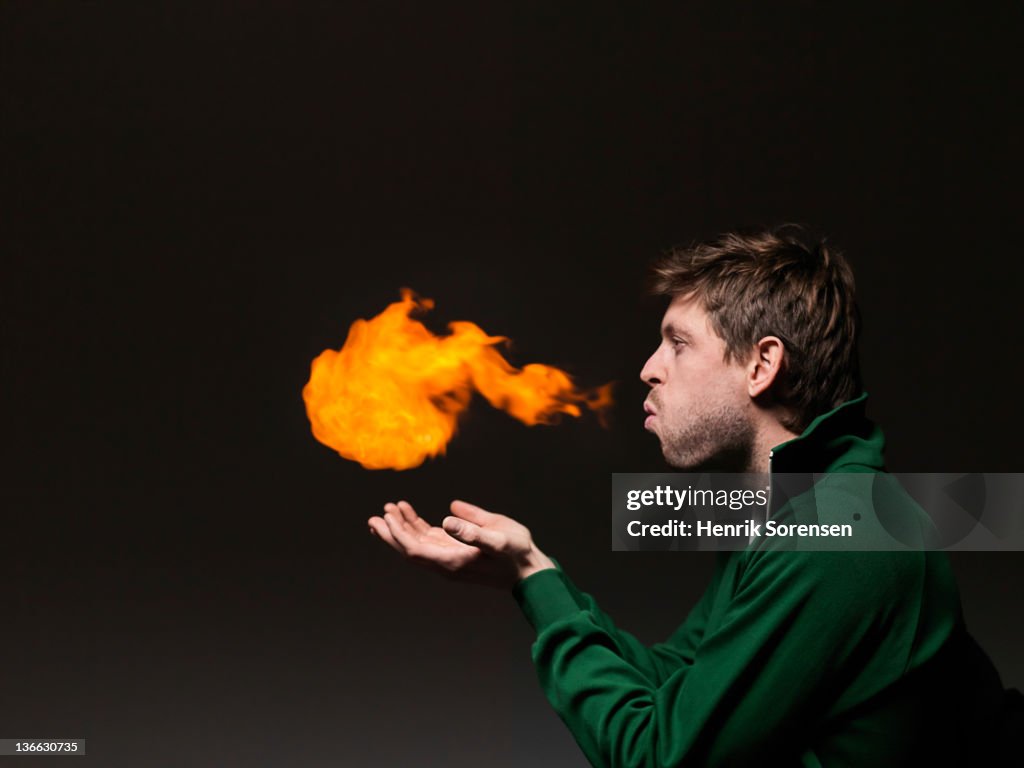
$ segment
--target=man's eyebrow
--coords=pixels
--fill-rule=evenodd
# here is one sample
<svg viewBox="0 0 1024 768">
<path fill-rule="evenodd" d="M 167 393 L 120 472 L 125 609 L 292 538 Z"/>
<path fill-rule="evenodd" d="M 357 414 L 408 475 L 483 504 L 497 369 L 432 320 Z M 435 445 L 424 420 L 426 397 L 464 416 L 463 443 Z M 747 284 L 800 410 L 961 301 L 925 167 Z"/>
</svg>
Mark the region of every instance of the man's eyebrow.
<svg viewBox="0 0 1024 768">
<path fill-rule="evenodd" d="M 662 337 L 679 336 L 686 337 L 687 339 L 691 338 L 691 334 L 684 328 L 679 328 L 671 323 L 667 323 L 662 328 Z"/>
</svg>

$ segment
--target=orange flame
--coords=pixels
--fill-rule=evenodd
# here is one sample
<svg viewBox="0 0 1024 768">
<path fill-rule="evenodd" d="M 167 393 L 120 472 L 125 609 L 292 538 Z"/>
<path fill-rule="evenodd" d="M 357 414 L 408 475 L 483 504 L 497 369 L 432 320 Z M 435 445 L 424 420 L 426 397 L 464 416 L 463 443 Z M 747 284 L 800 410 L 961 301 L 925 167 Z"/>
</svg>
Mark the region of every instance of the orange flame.
<svg viewBox="0 0 1024 768">
<path fill-rule="evenodd" d="M 468 407 L 474 389 L 491 403 L 528 425 L 553 423 L 562 414 L 580 417 L 582 405 L 601 414 L 611 405 L 611 383 L 590 391 L 575 388 L 569 375 L 554 367 L 531 363 L 520 370 L 509 364 L 495 347 L 507 338 L 489 335 L 472 322 L 450 322 L 450 335 L 439 338 L 409 314 L 433 308 L 433 300 L 416 297 L 410 289 L 402 289 L 402 298 L 368 321 L 360 319 L 354 322 L 340 351 L 326 350 L 312 361 L 311 376 L 302 393 L 314 438 L 368 469 L 409 469 L 420 465 L 427 458 L 444 452 L 455 432 L 458 415 Z"/>
</svg>

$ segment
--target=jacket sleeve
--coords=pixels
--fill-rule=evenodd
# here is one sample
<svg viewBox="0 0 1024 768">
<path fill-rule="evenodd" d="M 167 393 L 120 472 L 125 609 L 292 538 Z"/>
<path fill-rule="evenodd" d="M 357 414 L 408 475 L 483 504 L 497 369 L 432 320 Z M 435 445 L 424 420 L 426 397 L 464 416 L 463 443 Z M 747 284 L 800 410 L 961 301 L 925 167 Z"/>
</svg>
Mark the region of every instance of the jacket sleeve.
<svg viewBox="0 0 1024 768">
<path fill-rule="evenodd" d="M 620 641 L 589 607 L 580 607 L 558 573 L 540 572 L 521 582 L 519 599 L 538 634 L 531 653 L 545 694 L 594 766 L 618 767 L 744 764 L 799 749 L 802 739 L 795 725 L 812 719 L 815 693 L 845 658 L 852 657 L 888 596 L 908 588 L 898 557 L 857 558 L 841 552 L 764 552 L 744 563 L 727 608 L 711 632 L 705 635 L 692 659 L 657 684 L 622 652 Z M 893 658 L 898 669 L 907 659 Z"/>
<path fill-rule="evenodd" d="M 539 625 L 535 619 L 547 614 L 552 607 L 557 608 L 562 590 L 567 590 L 577 608 L 590 613 L 595 623 L 605 631 L 614 643 L 622 658 L 646 676 L 653 685 L 660 685 L 679 668 L 693 663 L 694 652 L 704 633 L 710 608 L 720 580 L 725 560 L 719 556 L 711 583 L 690 611 L 685 620 L 665 641 L 647 646 L 628 631 L 616 627 L 612 619 L 599 606 L 592 596 L 580 590 L 565 573 L 560 563 L 553 559 L 558 573 L 549 570 L 547 578 L 539 579 L 544 570 L 530 578 L 530 583 L 517 586 L 513 594 L 535 628 Z"/>
</svg>

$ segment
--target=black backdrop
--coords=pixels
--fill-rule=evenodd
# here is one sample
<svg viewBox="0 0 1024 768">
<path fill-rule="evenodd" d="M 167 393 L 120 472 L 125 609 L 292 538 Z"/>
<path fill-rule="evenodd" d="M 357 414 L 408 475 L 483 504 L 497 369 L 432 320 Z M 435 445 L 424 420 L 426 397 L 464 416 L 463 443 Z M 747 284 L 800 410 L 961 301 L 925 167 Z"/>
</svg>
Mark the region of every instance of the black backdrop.
<svg viewBox="0 0 1024 768">
<path fill-rule="evenodd" d="M 736 226 L 797 220 L 819 227 L 847 252 L 857 274 L 866 324 L 863 357 L 871 413 L 886 429 L 893 471 L 1021 471 L 1020 288 L 1016 231 L 1020 7 L 950 11 L 939 4 L 823 11 L 810 2 L 752 8 L 595 2 L 567 4 L 45 3 L 1 4 L 4 456 L 0 737 L 88 737 L 91 764 L 106 766 L 584 765 L 583 757 L 540 693 L 528 654 L 532 635 L 509 595 L 444 582 L 412 568 L 368 535 L 365 521 L 386 500 L 409 498 L 434 522 L 456 495 L 515 516 L 620 623 L 651 643 L 665 637 L 684 615 L 710 575 L 707 555 L 609 553 L 608 472 L 660 470 L 658 445 L 641 427 L 639 369 L 656 342 L 661 307 L 642 298 L 646 265 L 665 248 Z M 405 284 L 438 301 L 430 326 L 465 318 L 513 339 L 511 360 L 562 365 L 586 384 L 620 382 L 611 429 L 590 419 L 530 430 L 477 401 L 445 458 L 408 473 L 366 472 L 312 440 L 299 394 L 315 354 L 340 344 L 351 320 L 376 314 Z M 969 624 L 1010 684 L 1024 685 L 1019 612 L 1024 554 L 954 556 Z"/>
</svg>

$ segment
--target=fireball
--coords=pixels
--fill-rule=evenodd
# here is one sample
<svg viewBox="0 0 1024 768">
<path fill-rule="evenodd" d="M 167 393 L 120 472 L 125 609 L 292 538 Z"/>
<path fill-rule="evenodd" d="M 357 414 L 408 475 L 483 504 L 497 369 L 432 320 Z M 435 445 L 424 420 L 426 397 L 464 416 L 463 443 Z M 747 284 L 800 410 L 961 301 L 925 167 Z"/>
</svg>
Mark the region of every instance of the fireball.
<svg viewBox="0 0 1024 768">
<path fill-rule="evenodd" d="M 402 298 L 370 320 L 355 320 L 340 351 L 327 349 L 312 361 L 310 378 L 302 393 L 314 437 L 343 456 L 369 469 L 409 469 L 421 465 L 427 458 L 442 454 L 455 434 L 459 417 L 468 407 L 474 392 L 527 425 L 552 424 L 564 415 L 579 417 L 584 407 L 603 415 L 612 402 L 610 383 L 591 390 L 577 389 L 568 373 L 550 366 L 530 363 L 519 370 L 507 362 L 497 347 L 508 338 L 489 335 L 471 321 L 450 322 L 448 336 L 437 336 L 410 315 L 433 308 L 433 300 L 417 297 L 410 289 L 402 289 Z"/>
</svg>

